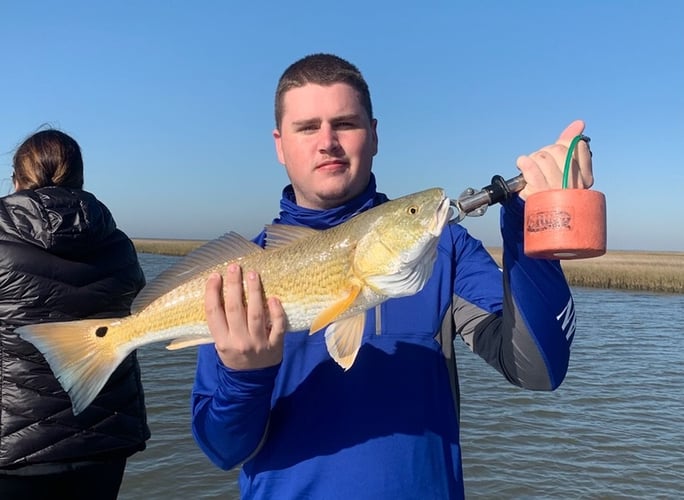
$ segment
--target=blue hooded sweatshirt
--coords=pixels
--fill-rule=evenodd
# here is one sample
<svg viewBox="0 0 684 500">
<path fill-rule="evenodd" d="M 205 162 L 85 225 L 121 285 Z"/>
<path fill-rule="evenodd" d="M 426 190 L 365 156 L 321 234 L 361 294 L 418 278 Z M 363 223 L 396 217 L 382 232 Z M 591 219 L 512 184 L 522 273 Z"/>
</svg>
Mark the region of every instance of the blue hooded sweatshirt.
<svg viewBox="0 0 684 500">
<path fill-rule="evenodd" d="M 204 453 L 218 466 L 227 470 L 242 464 L 239 483 L 242 498 L 290 500 L 375 499 L 459 499 L 464 497 L 458 419 L 458 384 L 452 342 L 458 337 L 513 384 L 535 390 L 553 390 L 562 382 L 568 366 L 569 350 L 575 329 L 573 300 L 558 261 L 531 259 L 523 255 L 522 244 L 524 202 L 515 196 L 501 210 L 501 225 L 504 242 L 503 272 L 483 247 L 458 224 L 448 224 L 440 238 L 434 271 L 424 288 L 415 295 L 386 301 L 367 313 L 363 343 L 353 366 L 346 372 L 329 357 L 323 335 L 309 335 L 307 331 L 286 333 L 282 364 L 268 368 L 245 371 L 230 370 L 221 363 L 213 344 L 200 346 L 192 400 L 192 433 Z M 297 206 L 291 185 L 284 189 L 278 223 L 326 229 L 387 200 L 386 196 L 377 192 L 374 177 L 361 195 L 335 210 L 316 211 Z M 263 244 L 263 233 L 254 241 Z"/>
</svg>

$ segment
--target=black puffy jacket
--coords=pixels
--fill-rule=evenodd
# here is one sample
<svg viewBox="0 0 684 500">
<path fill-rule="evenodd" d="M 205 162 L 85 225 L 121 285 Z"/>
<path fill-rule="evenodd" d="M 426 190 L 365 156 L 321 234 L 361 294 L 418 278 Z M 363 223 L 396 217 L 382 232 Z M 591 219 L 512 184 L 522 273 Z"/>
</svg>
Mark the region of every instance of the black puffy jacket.
<svg viewBox="0 0 684 500">
<path fill-rule="evenodd" d="M 91 194 L 85 191 L 58 187 L 46 187 L 35 190 L 25 190 L 0 198 L 0 472 L 29 474 L 33 471 L 59 470 L 79 462 L 128 456 L 145 448 L 145 441 L 149 438 L 139 366 L 134 352 L 120 365 L 93 403 L 77 417 L 73 415 L 70 401 L 40 353 L 13 332 L 17 326 L 39 322 L 128 315 L 133 299 L 146 282 L 133 245 L 125 234 L 118 229 L 109 210 Z"/>
</svg>

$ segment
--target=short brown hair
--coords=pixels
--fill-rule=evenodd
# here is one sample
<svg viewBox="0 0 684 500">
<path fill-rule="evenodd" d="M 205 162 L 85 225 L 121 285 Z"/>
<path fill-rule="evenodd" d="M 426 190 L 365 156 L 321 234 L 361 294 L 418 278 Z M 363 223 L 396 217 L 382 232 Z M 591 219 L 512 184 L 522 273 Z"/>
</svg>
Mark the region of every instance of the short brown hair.
<svg viewBox="0 0 684 500">
<path fill-rule="evenodd" d="M 61 186 L 82 189 L 83 185 L 83 162 L 80 147 L 74 139 L 65 133 L 55 129 L 46 129 L 33 134 L 20 145 L 13 158 L 13 179 L 17 185 L 17 189 L 35 189 L 48 186 Z"/>
<path fill-rule="evenodd" d="M 301 87 L 309 83 L 327 86 L 337 83 L 346 83 L 358 92 L 361 104 L 367 113 L 369 120 L 373 120 L 372 104 L 368 85 L 358 68 L 349 62 L 335 55 L 320 53 L 306 56 L 290 65 L 284 72 L 279 80 L 275 96 L 275 115 L 276 127 L 280 129 L 282 117 L 284 113 L 283 104 L 283 97 L 285 93 L 293 88 Z"/>
</svg>

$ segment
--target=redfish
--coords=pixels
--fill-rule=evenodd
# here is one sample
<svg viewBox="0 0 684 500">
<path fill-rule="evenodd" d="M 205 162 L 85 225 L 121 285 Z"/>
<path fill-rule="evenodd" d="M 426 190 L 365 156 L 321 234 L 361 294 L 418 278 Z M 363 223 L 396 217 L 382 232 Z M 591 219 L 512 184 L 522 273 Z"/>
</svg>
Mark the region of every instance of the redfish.
<svg viewBox="0 0 684 500">
<path fill-rule="evenodd" d="M 286 331 L 308 330 L 310 335 L 325 328 L 326 347 L 331 357 L 345 370 L 351 367 L 361 346 L 367 310 L 390 298 L 411 295 L 421 290 L 430 276 L 436 259 L 438 238 L 451 215 L 450 201 L 442 189 L 434 188 L 389 201 L 357 215 L 337 226 L 324 230 L 282 225 L 266 226 L 266 244 L 265 249 L 235 233 L 229 233 L 198 248 L 150 282 L 134 300 L 131 315 L 122 318 L 81 320 L 30 325 L 16 329 L 17 334 L 34 345 L 44 356 L 56 377 L 70 397 L 74 414 L 80 413 L 92 402 L 117 366 L 135 349 L 151 343 L 171 340 L 168 350 L 213 342 L 205 318 L 204 293 L 207 278 L 211 273 L 224 271 L 229 262 L 236 262 L 244 269 L 259 272 L 266 297 L 276 296 L 286 312 Z"/>
</svg>

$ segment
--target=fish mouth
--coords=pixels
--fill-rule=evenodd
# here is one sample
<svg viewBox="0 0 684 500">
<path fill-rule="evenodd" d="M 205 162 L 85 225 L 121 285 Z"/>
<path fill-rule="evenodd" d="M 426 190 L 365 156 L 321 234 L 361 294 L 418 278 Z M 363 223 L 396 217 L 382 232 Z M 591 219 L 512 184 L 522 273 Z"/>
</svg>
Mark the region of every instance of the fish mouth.
<svg viewBox="0 0 684 500">
<path fill-rule="evenodd" d="M 453 215 L 453 210 L 451 206 L 450 200 L 446 195 L 444 191 L 442 191 L 442 199 L 439 204 L 428 229 L 429 233 L 434 236 L 440 236 L 443 228 L 447 220 L 451 219 Z"/>
</svg>

